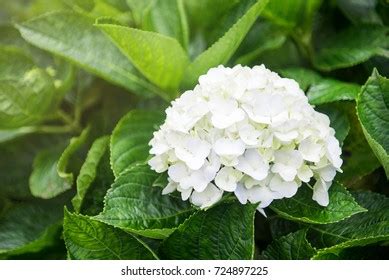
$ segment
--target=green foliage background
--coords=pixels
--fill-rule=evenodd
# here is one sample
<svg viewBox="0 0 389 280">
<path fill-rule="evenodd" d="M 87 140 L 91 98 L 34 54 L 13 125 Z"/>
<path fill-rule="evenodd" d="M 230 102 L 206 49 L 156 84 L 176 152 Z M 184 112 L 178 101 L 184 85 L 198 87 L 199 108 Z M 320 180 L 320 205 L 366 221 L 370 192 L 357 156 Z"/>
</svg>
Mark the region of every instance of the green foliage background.
<svg viewBox="0 0 389 280">
<path fill-rule="evenodd" d="M 376 259 L 389 258 L 389 81 L 389 17 L 389 2 L 385 0 L 352 1 L 348 0 L 141 0 L 0 0 L 0 259 Z M 229 195 L 208 211 L 200 211 L 174 194 L 162 196 L 161 191 L 166 183 L 166 175 L 153 172 L 145 163 L 148 157 L 148 141 L 164 117 L 163 111 L 174 98 L 196 84 L 198 77 L 219 64 L 231 65 L 240 64 L 252 66 L 264 63 L 270 69 L 298 81 L 316 109 L 329 115 L 337 137 L 343 146 L 344 172 L 338 175 L 330 191 L 330 205 L 325 209 L 312 201 L 309 186 L 302 186 L 295 197 L 276 201 L 267 209 L 268 219 L 255 212 L 255 205 L 242 205 Z"/>
</svg>

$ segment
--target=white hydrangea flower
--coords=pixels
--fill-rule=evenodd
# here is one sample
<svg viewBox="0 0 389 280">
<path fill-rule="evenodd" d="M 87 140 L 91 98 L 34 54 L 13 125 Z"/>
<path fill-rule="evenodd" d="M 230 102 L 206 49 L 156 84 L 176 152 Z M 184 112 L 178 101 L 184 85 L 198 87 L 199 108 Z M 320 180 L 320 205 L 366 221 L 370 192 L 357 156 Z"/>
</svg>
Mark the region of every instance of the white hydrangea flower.
<svg viewBox="0 0 389 280">
<path fill-rule="evenodd" d="M 329 202 L 328 192 L 337 171 L 341 172 L 341 148 L 327 116 L 314 110 L 304 93 L 294 80 L 282 78 L 262 65 L 251 68 L 238 65 L 233 68 L 219 67 L 210 69 L 207 74 L 200 77 L 198 85 L 192 90 L 186 92 L 176 99 L 166 111 L 166 120 L 150 141 L 152 158 L 148 161 L 151 168 L 157 172 L 168 172 L 170 182 L 161 193 L 166 194 L 176 191 L 180 192 L 183 200 L 188 200 L 195 205 L 204 208 L 210 207 L 221 199 L 224 192 L 233 193 L 241 203 L 259 203 L 258 210 L 262 212 L 275 199 L 289 198 L 295 195 L 302 183 L 313 183 L 313 200 L 323 206 L 327 206 Z"/>
</svg>

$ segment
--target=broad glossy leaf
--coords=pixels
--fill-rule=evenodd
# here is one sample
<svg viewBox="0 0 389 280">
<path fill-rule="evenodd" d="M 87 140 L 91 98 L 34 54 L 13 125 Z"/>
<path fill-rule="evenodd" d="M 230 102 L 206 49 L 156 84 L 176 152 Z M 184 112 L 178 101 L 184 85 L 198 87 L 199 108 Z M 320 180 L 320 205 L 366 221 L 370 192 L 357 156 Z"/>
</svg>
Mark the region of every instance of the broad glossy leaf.
<svg viewBox="0 0 389 280">
<path fill-rule="evenodd" d="M 72 187 L 72 182 L 64 178 L 61 178 L 57 172 L 57 165 L 64 148 L 64 145 L 61 145 L 49 148 L 48 148 L 40 152 L 36 157 L 33 164 L 33 170 L 30 177 L 29 182 L 30 190 L 33 196 L 41 198 L 48 199 L 52 198 L 68 190 Z"/>
<path fill-rule="evenodd" d="M 144 30 L 148 30 L 157 32 L 177 39 L 180 43 L 183 48 L 187 49 L 188 45 L 189 35 L 188 24 L 186 15 L 184 5 L 185 0 L 165 0 L 161 1 L 154 1 L 152 5 L 148 6 L 144 13 L 142 22 L 142 26 Z"/>
<path fill-rule="evenodd" d="M 119 176 L 108 192 L 105 198 L 105 204 L 103 212 L 94 218 L 98 220 L 113 226 L 118 227 L 127 231 L 136 233 L 143 236 L 154 238 L 165 238 L 187 218 L 195 211 L 188 202 L 184 202 L 180 197 L 175 197 L 168 195 L 161 195 L 162 188 L 153 185 L 161 175 L 150 170 L 149 166 L 145 165 L 135 165 Z"/>
<path fill-rule="evenodd" d="M 89 188 L 92 184 L 96 178 L 97 172 L 98 167 L 104 155 L 108 149 L 109 140 L 109 136 L 105 136 L 95 140 L 90 149 L 88 153 L 84 163 L 81 168 L 76 182 L 77 190 L 77 195 L 73 198 L 72 203 L 76 212 L 80 211 L 84 198 Z"/>
<path fill-rule="evenodd" d="M 0 47 L 0 129 L 16 128 L 22 126 L 35 124 L 42 120 L 55 109 L 55 86 L 49 74 L 44 70 L 37 67 L 34 63 L 21 49 L 9 47 Z"/>
<path fill-rule="evenodd" d="M 43 248 L 51 245 L 56 237 L 58 237 L 59 227 L 60 229 L 59 223 L 62 217 L 62 210 L 63 204 L 59 201 L 49 201 L 38 200 L 38 201 L 29 203 L 17 204 L 8 209 L 0 219 L 0 254 L 10 254 L 14 255 L 29 252 L 37 252 Z"/>
<path fill-rule="evenodd" d="M 254 215 L 256 211 L 256 206 L 251 204 L 243 205 L 236 201 L 217 205 L 205 211 L 200 211 L 193 215 L 174 231 L 162 244 L 160 250 L 163 258 L 175 260 L 180 260 L 197 259 L 195 260 L 222 259 L 252 259 L 254 254 Z"/>
<path fill-rule="evenodd" d="M 334 182 L 329 190 L 329 198 L 330 204 L 326 207 L 320 206 L 317 202 L 312 200 L 312 190 L 304 185 L 299 189 L 296 195 L 291 198 L 282 199 L 273 201 L 270 208 L 278 214 L 283 217 L 290 220 L 303 222 L 313 224 L 325 224 L 338 222 L 359 213 L 367 211 L 357 203 L 349 192 L 342 186 L 338 183 Z"/>
<path fill-rule="evenodd" d="M 133 235 L 98 221 L 92 219 L 86 216 L 70 213 L 65 207 L 64 228 L 64 238 L 69 254 L 72 259 L 85 260 L 150 260 L 156 258 L 154 253 L 139 239 Z"/>
<path fill-rule="evenodd" d="M 358 97 L 357 104 L 357 112 L 363 131 L 368 142 L 373 151 L 383 166 L 388 179 L 389 177 L 389 79 L 382 76 L 375 70 L 362 89 Z"/>
<path fill-rule="evenodd" d="M 307 95 L 311 104 L 315 105 L 337 101 L 348 100 L 355 100 L 360 90 L 361 86 L 353 83 L 349 83 L 336 80 L 332 79 L 321 79 L 318 83 L 312 84 L 307 93 Z"/>
<path fill-rule="evenodd" d="M 334 35 L 325 42 L 323 44 L 314 59 L 315 66 L 322 70 L 326 71 L 353 66 L 363 62 L 375 55 L 383 55 L 385 52 L 385 48 L 389 47 L 387 32 L 388 32 L 388 28 L 383 26 L 367 25 L 362 25 L 360 26 L 353 26 Z"/>
<path fill-rule="evenodd" d="M 142 162 L 149 157 L 149 149 L 148 142 L 151 140 L 153 133 L 161 123 L 163 119 L 163 114 L 155 111 L 145 111 L 133 110 L 121 119 L 115 128 L 112 134 L 110 147 L 111 151 L 111 162 L 112 168 L 116 177 L 122 172 L 128 168 L 133 164 L 138 162 Z"/>
<path fill-rule="evenodd" d="M 58 174 L 60 178 L 64 179 L 69 185 L 72 185 L 74 180 L 74 176 L 72 172 L 68 170 L 69 168 L 70 162 L 75 153 L 85 144 L 88 139 L 90 128 L 88 127 L 84 129 L 80 135 L 76 137 L 71 138 L 68 145 L 67 146 L 63 151 L 58 160 L 57 169 Z"/>
<path fill-rule="evenodd" d="M 296 232 L 291 233 L 276 240 L 271 243 L 262 254 L 262 258 L 270 260 L 305 260 L 309 259 L 314 255 L 316 251 L 307 240 L 306 237 L 307 230 L 303 229 Z"/>
<path fill-rule="evenodd" d="M 25 40 L 38 47 L 51 52 L 65 58 L 91 72 L 113 83 L 123 87 L 135 93 L 139 93 L 146 96 L 158 91 L 140 76 L 137 72 L 134 67 L 126 58 L 115 46 L 97 27 L 93 26 L 93 19 L 70 11 L 61 11 L 46 14 L 17 25 L 17 27 Z"/>
<path fill-rule="evenodd" d="M 313 238 L 315 242 L 314 244 L 321 248 L 314 257 L 317 259 L 322 258 L 328 254 L 339 254 L 343 249 L 358 246 L 363 246 L 383 241 L 389 241 L 389 198 L 379 194 L 370 192 L 355 192 L 354 196 L 357 202 L 368 210 L 367 212 L 361 213 L 354 216 L 341 222 L 327 225 L 314 225 L 309 228 L 314 232 Z"/>
<path fill-rule="evenodd" d="M 189 88 L 195 85 L 200 75 L 204 74 L 212 67 L 227 63 L 237 49 L 265 6 L 268 2 L 268 0 L 258 0 L 222 37 L 209 48 L 195 59 L 188 67 L 185 72 L 184 79 L 182 83 L 185 88 Z"/>
<path fill-rule="evenodd" d="M 171 91 L 171 95 L 164 96 L 171 99 L 175 97 L 178 86 L 181 81 L 184 71 L 189 61 L 185 52 L 177 40 L 160 34 L 113 24 L 96 24 L 116 45 L 121 51 L 146 78 L 156 85 L 165 90 Z"/>
</svg>

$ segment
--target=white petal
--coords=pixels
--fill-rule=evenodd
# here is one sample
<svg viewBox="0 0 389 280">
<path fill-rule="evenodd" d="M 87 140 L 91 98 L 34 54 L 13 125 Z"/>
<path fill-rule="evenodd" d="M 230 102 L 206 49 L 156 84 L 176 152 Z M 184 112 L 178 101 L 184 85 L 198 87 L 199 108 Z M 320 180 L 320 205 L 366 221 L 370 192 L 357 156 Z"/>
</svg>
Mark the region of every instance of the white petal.
<svg viewBox="0 0 389 280">
<path fill-rule="evenodd" d="M 309 182 L 313 175 L 313 173 L 311 169 L 306 165 L 304 165 L 299 168 L 301 169 L 298 169 L 297 175 L 300 180 L 304 182 Z"/>
<path fill-rule="evenodd" d="M 322 180 L 317 180 L 317 181 L 313 187 L 313 194 L 312 199 L 316 201 L 317 201 L 318 204 L 322 206 L 328 206 L 329 202 L 329 200 L 328 189 L 331 183 L 328 183 Z"/>
<path fill-rule="evenodd" d="M 169 177 L 169 182 L 167 186 L 162 190 L 162 195 L 165 195 L 173 192 L 177 190 L 178 185 L 175 181 L 174 183 Z"/>
<path fill-rule="evenodd" d="M 238 171 L 231 167 L 223 167 L 217 174 L 215 178 L 215 184 L 221 189 L 225 191 L 232 192 L 236 190 L 237 184 L 242 177 L 242 173 Z"/>
<path fill-rule="evenodd" d="M 152 170 L 154 170 L 159 173 L 165 172 L 168 168 L 168 165 L 167 156 L 164 154 L 160 155 L 155 156 L 148 161 L 148 163 L 150 166 Z"/>
<path fill-rule="evenodd" d="M 239 156 L 243 154 L 245 150 L 245 144 L 239 139 L 235 140 L 226 138 L 222 138 L 218 140 L 214 144 L 213 148 L 215 152 L 217 155 L 226 156 Z"/>
<path fill-rule="evenodd" d="M 246 204 L 248 199 L 248 190 L 240 183 L 238 183 L 237 187 L 234 192 L 235 195 L 238 199 L 241 204 Z"/>
<path fill-rule="evenodd" d="M 244 154 L 243 156 L 239 157 L 239 162 L 236 167 L 236 169 L 237 169 L 257 180 L 261 180 L 267 177 L 269 168 L 269 164 L 264 160 L 257 150 L 253 149 L 248 149 Z"/>
<path fill-rule="evenodd" d="M 214 185 L 211 182 L 203 192 L 199 192 L 193 191 L 192 195 L 190 196 L 190 200 L 192 204 L 198 206 L 202 209 L 206 208 L 213 205 L 221 199 L 223 194 L 223 191 L 219 189 Z"/>
<path fill-rule="evenodd" d="M 267 187 L 256 186 L 248 190 L 248 200 L 252 203 L 256 203 L 260 202 L 258 207 L 263 208 L 267 207 L 274 199 L 274 193 Z"/>
<path fill-rule="evenodd" d="M 188 176 L 188 170 L 185 164 L 181 162 L 179 162 L 169 167 L 168 171 L 169 179 L 170 177 L 173 181 L 178 183 L 182 181 L 181 180 L 187 176 Z"/>
<path fill-rule="evenodd" d="M 308 138 L 301 141 L 301 142 L 298 149 L 304 159 L 308 161 L 314 162 L 318 162 L 321 159 L 323 146 L 324 145 L 318 144 L 311 139 L 313 138 Z"/>
<path fill-rule="evenodd" d="M 295 195 L 298 189 L 298 184 L 294 181 L 289 182 L 285 182 L 282 178 L 276 175 L 271 179 L 269 187 L 272 191 L 276 192 L 282 197 L 290 198 L 291 197 Z"/>
<path fill-rule="evenodd" d="M 197 138 L 193 137 L 188 137 L 183 141 L 182 145 L 175 148 L 176 157 L 185 162 L 188 167 L 193 170 L 197 170 L 202 167 L 206 158 L 209 154 L 211 149 L 211 145 L 207 142 Z"/>
</svg>

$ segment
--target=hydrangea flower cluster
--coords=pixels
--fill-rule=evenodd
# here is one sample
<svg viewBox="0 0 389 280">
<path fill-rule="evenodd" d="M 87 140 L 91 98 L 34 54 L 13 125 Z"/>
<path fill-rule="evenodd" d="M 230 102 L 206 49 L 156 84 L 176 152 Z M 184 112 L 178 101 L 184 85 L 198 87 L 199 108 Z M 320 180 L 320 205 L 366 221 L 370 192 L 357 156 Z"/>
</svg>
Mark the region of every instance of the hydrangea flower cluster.
<svg viewBox="0 0 389 280">
<path fill-rule="evenodd" d="M 152 158 L 148 161 L 151 168 L 157 172 L 168 172 L 169 182 L 162 194 L 180 191 L 183 200 L 189 199 L 191 203 L 202 208 L 207 208 L 220 200 L 224 192 L 233 192 L 241 203 L 259 203 L 258 210 L 263 211 L 274 199 L 289 198 L 294 196 L 303 182 L 313 184 L 313 199 L 325 207 L 329 202 L 328 191 L 335 176 L 342 164 L 339 142 L 334 136 L 335 132 L 330 126 L 330 121 L 327 116 L 314 110 L 304 93 L 294 80 L 283 78 L 261 65 L 251 68 L 238 65 L 232 68 L 221 66 L 209 70 L 207 74 L 200 77 L 198 85 L 192 90 L 187 91 L 174 101 L 166 111 L 166 120 L 150 141 Z"/>
</svg>

